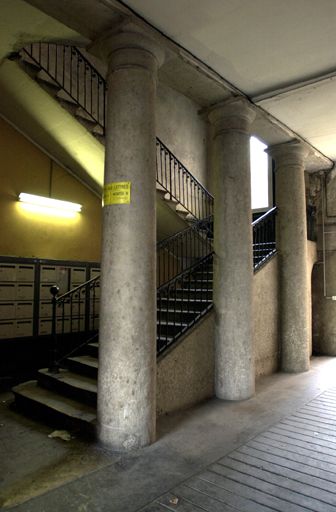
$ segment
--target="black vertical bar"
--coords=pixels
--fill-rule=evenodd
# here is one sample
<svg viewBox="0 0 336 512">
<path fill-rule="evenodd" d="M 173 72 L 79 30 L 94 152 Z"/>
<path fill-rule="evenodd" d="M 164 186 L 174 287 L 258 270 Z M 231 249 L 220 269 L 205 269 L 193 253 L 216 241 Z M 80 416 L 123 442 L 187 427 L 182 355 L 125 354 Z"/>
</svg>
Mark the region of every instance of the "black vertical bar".
<svg viewBox="0 0 336 512">
<path fill-rule="evenodd" d="M 58 286 L 54 285 L 49 289 L 52 295 L 52 341 L 50 359 L 49 373 L 58 373 L 59 370 L 57 362 L 58 356 L 58 344 L 56 328 L 56 318 L 57 296 L 59 290 Z"/>
<path fill-rule="evenodd" d="M 77 62 L 77 74 L 76 79 L 77 91 L 77 95 L 76 100 L 79 101 L 79 68 L 80 62 L 79 58 L 77 54 L 75 54 L 75 55 Z M 84 83 L 84 94 L 85 92 L 85 81 Z"/>
<path fill-rule="evenodd" d="M 62 85 L 64 89 L 65 83 L 65 70 L 66 54 L 66 47 L 67 46 L 63 45 L 63 58 L 62 75 Z"/>
<path fill-rule="evenodd" d="M 172 162 L 173 158 L 170 154 L 169 157 L 169 186 L 170 198 L 171 200 L 173 196 L 172 195 Z"/>
<path fill-rule="evenodd" d="M 72 78 L 73 70 L 73 54 L 71 46 L 70 48 L 70 70 L 69 68 L 70 74 L 70 85 L 69 83 L 70 94 L 72 97 L 72 92 L 73 76 Z"/>
</svg>

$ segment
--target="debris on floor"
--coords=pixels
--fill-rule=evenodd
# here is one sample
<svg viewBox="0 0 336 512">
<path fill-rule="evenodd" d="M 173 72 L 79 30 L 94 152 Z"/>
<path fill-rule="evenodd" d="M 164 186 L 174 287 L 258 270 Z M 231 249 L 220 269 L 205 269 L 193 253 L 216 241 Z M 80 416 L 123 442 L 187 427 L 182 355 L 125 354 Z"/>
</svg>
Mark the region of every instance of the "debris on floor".
<svg viewBox="0 0 336 512">
<path fill-rule="evenodd" d="M 65 441 L 69 441 L 74 438 L 73 437 L 68 431 L 64 430 L 56 430 L 47 436 L 50 438 L 59 438 Z"/>
</svg>

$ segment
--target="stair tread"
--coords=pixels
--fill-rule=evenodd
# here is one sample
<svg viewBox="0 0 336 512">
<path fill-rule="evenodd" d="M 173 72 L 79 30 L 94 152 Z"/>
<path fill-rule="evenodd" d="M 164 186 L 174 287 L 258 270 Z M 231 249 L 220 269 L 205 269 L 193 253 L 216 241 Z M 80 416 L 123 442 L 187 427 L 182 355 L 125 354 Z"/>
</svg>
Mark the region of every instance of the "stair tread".
<svg viewBox="0 0 336 512">
<path fill-rule="evenodd" d="M 41 85 L 47 86 L 48 87 L 56 91 L 58 91 L 62 88 L 55 82 L 45 80 L 44 77 L 36 76 L 36 81 Z"/>
<path fill-rule="evenodd" d="M 174 314 L 174 313 L 178 315 L 181 314 L 197 314 L 201 313 L 199 311 L 190 309 L 191 310 L 186 309 L 182 310 L 178 309 L 164 309 L 163 313 L 170 313 Z"/>
<path fill-rule="evenodd" d="M 88 347 L 89 346 L 97 348 L 99 347 L 99 343 L 97 342 L 90 342 L 92 343 L 88 343 Z"/>
<path fill-rule="evenodd" d="M 157 321 L 157 325 L 164 326 L 174 326 L 179 327 L 177 326 L 182 326 L 184 327 L 188 325 L 188 323 L 186 322 L 178 322 L 168 321 L 168 322 L 161 320 L 163 321 Z"/>
<path fill-rule="evenodd" d="M 49 377 L 63 382 L 69 385 L 79 389 L 97 393 L 97 384 L 96 380 L 87 376 L 71 372 L 70 370 L 60 369 L 59 373 L 55 374 L 49 373 L 47 369 L 40 369 L 38 373 L 40 373 Z"/>
<path fill-rule="evenodd" d="M 95 422 L 96 418 L 96 412 L 95 408 L 82 403 L 41 387 L 37 383 L 37 381 L 28 381 L 13 388 L 13 392 L 26 398 L 32 400 L 69 417 L 84 421 L 91 423 Z"/>
<path fill-rule="evenodd" d="M 176 291 L 197 292 L 212 292 L 212 289 L 210 288 L 178 288 L 180 289 L 176 289 Z"/>
<path fill-rule="evenodd" d="M 68 357 L 67 360 L 73 361 L 78 363 L 86 365 L 94 368 L 98 368 L 98 359 L 91 356 L 83 355 L 82 356 L 78 356 Z"/>
<path fill-rule="evenodd" d="M 166 297 L 161 297 L 163 298 L 159 298 L 158 301 L 163 300 L 167 301 L 182 302 L 189 302 L 188 299 L 184 298 Z M 192 302 L 199 303 L 213 302 L 212 301 L 211 299 L 204 299 L 194 298 L 193 297 Z"/>
</svg>

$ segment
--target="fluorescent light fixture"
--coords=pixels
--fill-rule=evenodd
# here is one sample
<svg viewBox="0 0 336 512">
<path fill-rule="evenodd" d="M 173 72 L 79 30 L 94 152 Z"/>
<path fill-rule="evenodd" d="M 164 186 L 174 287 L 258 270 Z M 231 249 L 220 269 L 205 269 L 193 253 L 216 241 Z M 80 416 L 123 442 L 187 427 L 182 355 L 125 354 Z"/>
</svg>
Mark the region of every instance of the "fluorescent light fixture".
<svg viewBox="0 0 336 512">
<path fill-rule="evenodd" d="M 46 213 L 50 215 L 54 214 L 56 215 L 60 215 L 63 217 L 71 217 L 82 210 L 82 205 L 77 203 L 72 203 L 69 201 L 62 201 L 58 199 L 52 199 L 49 197 L 37 196 L 33 194 L 27 194 L 24 192 L 19 193 L 19 201 L 23 202 L 22 206 L 25 206 L 25 209 L 32 211 L 38 211 Z"/>
</svg>

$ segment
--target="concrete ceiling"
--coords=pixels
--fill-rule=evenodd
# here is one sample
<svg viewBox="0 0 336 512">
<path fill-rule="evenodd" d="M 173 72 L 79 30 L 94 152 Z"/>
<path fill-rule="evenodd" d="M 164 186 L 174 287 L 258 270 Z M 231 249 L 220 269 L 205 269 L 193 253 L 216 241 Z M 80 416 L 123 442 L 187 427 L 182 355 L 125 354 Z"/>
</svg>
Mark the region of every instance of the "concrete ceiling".
<svg viewBox="0 0 336 512">
<path fill-rule="evenodd" d="M 29 42 L 48 40 L 49 41 L 73 41 L 73 44 L 83 45 L 88 44 L 89 40 L 78 32 L 47 15 L 38 9 L 21 0 L 1 0 L 0 5 L 0 62 L 11 52 L 21 49 L 23 45 Z"/>
<path fill-rule="evenodd" d="M 330 0 L 207 0 L 171 0 L 167 2 L 156 0 L 124 0 L 125 4 L 164 34 L 187 50 L 248 96 L 251 100 L 299 135 L 332 160 L 336 160 L 336 105 L 335 98 L 336 92 L 334 76 L 336 72 L 335 54 L 336 40 L 336 0 Z"/>
<path fill-rule="evenodd" d="M 166 45 L 168 58 L 160 71 L 160 79 L 194 100 L 202 107 L 206 107 L 235 93 L 242 93 L 251 99 L 257 108 L 257 116 L 253 127 L 254 133 L 269 145 L 287 141 L 296 136 L 308 142 L 312 147 L 308 170 L 328 169 L 336 159 L 336 103 L 334 49 L 336 45 L 336 0 L 330 0 L 207 0 L 171 0 L 167 2 L 157 0 L 51 0 L 1 0 L 0 33 L 0 63 L 6 55 L 29 41 L 48 40 L 59 40 L 86 47 L 99 35 L 125 17 L 141 17 L 153 26 L 152 33 Z"/>
</svg>

